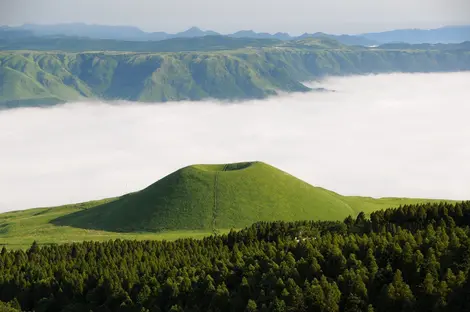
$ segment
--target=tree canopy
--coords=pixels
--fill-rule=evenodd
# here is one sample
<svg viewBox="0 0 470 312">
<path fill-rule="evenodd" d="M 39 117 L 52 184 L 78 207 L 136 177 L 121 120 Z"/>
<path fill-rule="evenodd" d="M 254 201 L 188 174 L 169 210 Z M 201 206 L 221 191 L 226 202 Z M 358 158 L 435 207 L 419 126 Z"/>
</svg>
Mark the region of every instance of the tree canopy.
<svg viewBox="0 0 470 312">
<path fill-rule="evenodd" d="M 0 302 L 0 311 L 277 311 L 469 311 L 470 281 L 469 277 L 470 263 L 470 201 L 454 204 L 428 204 L 409 206 L 375 212 L 368 218 L 361 214 L 354 220 L 347 219 L 343 222 L 310 221 L 288 222 L 261 222 L 244 229 L 199 240 L 183 239 L 172 242 L 164 241 L 132 241 L 86 242 L 42 247 L 34 244 L 27 251 L 2 249 L 0 253 Z"/>
</svg>

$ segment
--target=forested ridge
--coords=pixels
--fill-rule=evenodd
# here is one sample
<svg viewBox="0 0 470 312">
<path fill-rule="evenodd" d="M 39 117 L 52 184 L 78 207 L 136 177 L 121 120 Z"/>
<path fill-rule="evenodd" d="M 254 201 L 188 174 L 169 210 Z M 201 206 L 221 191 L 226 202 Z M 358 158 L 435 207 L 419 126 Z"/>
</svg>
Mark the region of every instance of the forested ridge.
<svg viewBox="0 0 470 312">
<path fill-rule="evenodd" d="M 240 231 L 232 231 L 228 234 L 212 236 L 201 240 L 183 239 L 172 242 L 162 241 L 130 241 L 88 242 L 40 247 L 35 243 L 27 251 L 2 249 L 0 253 L 0 300 L 8 303 L 4 310 L 43 311 L 382 311 L 470 311 L 470 275 L 470 201 L 454 204 L 422 204 L 374 212 L 368 219 L 362 212 L 354 219 L 349 217 L 343 222 L 312 221 L 259 223 Z"/>
<path fill-rule="evenodd" d="M 81 52 L 73 53 L 54 51 L 0 51 L 0 108 L 48 105 L 86 99 L 123 100 L 147 102 L 159 102 L 189 100 L 195 101 L 209 98 L 228 100 L 263 98 L 274 95 L 279 91 L 292 92 L 302 92 L 311 90 L 300 82 L 332 75 L 341 75 L 398 72 L 434 72 L 470 70 L 470 51 L 467 43 L 452 45 L 394 45 L 382 48 L 347 47 L 333 40 L 312 38 L 283 43 L 274 47 L 272 42 L 249 41 L 221 43 L 206 38 L 196 46 L 198 51 L 185 50 L 184 46 L 192 46 L 188 40 L 175 40 L 170 50 L 179 52 Z M 207 49 L 225 49 L 217 51 Z"/>
</svg>

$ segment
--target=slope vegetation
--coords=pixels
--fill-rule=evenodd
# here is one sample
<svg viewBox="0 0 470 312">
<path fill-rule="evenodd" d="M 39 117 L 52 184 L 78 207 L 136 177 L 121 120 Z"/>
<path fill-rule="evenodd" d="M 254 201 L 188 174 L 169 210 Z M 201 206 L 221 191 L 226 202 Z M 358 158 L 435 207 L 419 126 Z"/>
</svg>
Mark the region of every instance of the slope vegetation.
<svg viewBox="0 0 470 312">
<path fill-rule="evenodd" d="M 252 47 L 222 51 L 158 53 L 114 52 L 83 52 L 79 53 L 53 52 L 0 51 L 0 107 L 10 107 L 46 105 L 86 98 L 99 98 L 107 100 L 124 100 L 150 102 L 160 102 L 211 98 L 232 100 L 236 99 L 261 98 L 275 94 L 279 91 L 300 92 L 310 90 L 300 82 L 328 75 L 338 75 L 393 72 L 430 72 L 470 70 L 470 49 L 467 44 L 448 46 L 421 46 L 421 50 L 413 46 L 382 48 L 362 48 L 346 47 L 331 39 L 316 39 L 308 38 L 272 46 Z"/>
</svg>

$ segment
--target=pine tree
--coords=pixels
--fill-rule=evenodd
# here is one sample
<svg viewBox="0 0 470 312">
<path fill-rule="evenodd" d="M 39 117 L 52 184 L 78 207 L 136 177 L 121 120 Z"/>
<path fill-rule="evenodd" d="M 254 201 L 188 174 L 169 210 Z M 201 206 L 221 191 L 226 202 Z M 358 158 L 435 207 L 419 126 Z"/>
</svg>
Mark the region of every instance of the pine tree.
<svg viewBox="0 0 470 312">
<path fill-rule="evenodd" d="M 257 305 L 255 301 L 251 299 L 249 299 L 245 309 L 245 312 L 256 312 L 257 310 Z"/>
<path fill-rule="evenodd" d="M 388 306 L 386 311 L 413 311 L 413 308 L 415 300 L 414 296 L 409 286 L 403 280 L 401 271 L 397 270 L 393 278 L 393 282 L 387 286 L 387 296 L 386 301 Z"/>
</svg>

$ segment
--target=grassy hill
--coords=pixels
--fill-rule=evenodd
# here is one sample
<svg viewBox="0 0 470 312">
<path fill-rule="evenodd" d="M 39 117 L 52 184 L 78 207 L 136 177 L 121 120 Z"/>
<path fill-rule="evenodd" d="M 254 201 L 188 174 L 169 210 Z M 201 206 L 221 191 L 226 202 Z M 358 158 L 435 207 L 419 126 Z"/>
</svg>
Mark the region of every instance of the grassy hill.
<svg viewBox="0 0 470 312">
<path fill-rule="evenodd" d="M 39 208 L 22 211 L 0 214 L 0 243 L 15 248 L 26 247 L 36 240 L 42 243 L 58 243 L 88 240 L 105 240 L 114 238 L 137 239 L 172 239 L 189 236 L 198 237 L 211 234 L 215 230 L 224 232 L 232 228 L 241 228 L 258 221 L 269 221 L 282 220 L 289 221 L 309 219 L 318 220 L 341 220 L 350 215 L 356 216 L 360 211 L 369 213 L 375 210 L 409 204 L 432 201 L 424 199 L 403 199 L 395 198 L 377 199 L 361 197 L 346 197 L 322 188 L 312 186 L 280 170 L 261 162 L 252 162 L 221 165 L 194 165 L 183 168 L 163 178 L 143 190 L 117 198 L 52 208 Z"/>
<path fill-rule="evenodd" d="M 396 46 L 388 48 L 361 48 L 344 46 L 333 40 L 308 38 L 300 40 L 250 47 L 244 38 L 243 48 L 229 48 L 221 44 L 222 51 L 152 52 L 82 52 L 78 53 L 56 52 L 0 51 L 0 108 L 47 105 L 87 98 L 99 98 L 107 100 L 125 100 L 149 102 L 158 102 L 188 100 L 199 100 L 207 98 L 230 99 L 264 98 L 280 91 L 301 92 L 310 90 L 300 82 L 328 75 L 338 75 L 393 72 L 432 72 L 470 70 L 470 49 L 467 44 L 447 46 L 418 46 L 409 45 L 398 50 Z M 180 44 L 187 45 L 187 39 L 173 39 Z M 212 45 L 198 41 L 205 50 Z M 198 37 L 190 40 L 204 40 Z M 208 41 L 212 37 L 203 37 Z M 217 47 L 217 41 L 211 47 Z"/>
<path fill-rule="evenodd" d="M 115 201 L 55 220 L 54 224 L 99 230 L 130 232 L 141 231 L 185 230 L 207 230 L 244 227 L 258 221 L 293 220 L 310 219 L 325 220 L 329 219 L 336 220 L 355 213 L 349 206 L 332 193 L 312 186 L 282 171 L 260 162 L 223 165 L 198 165 L 186 167 L 167 176 L 141 191 L 123 196 Z"/>
</svg>

